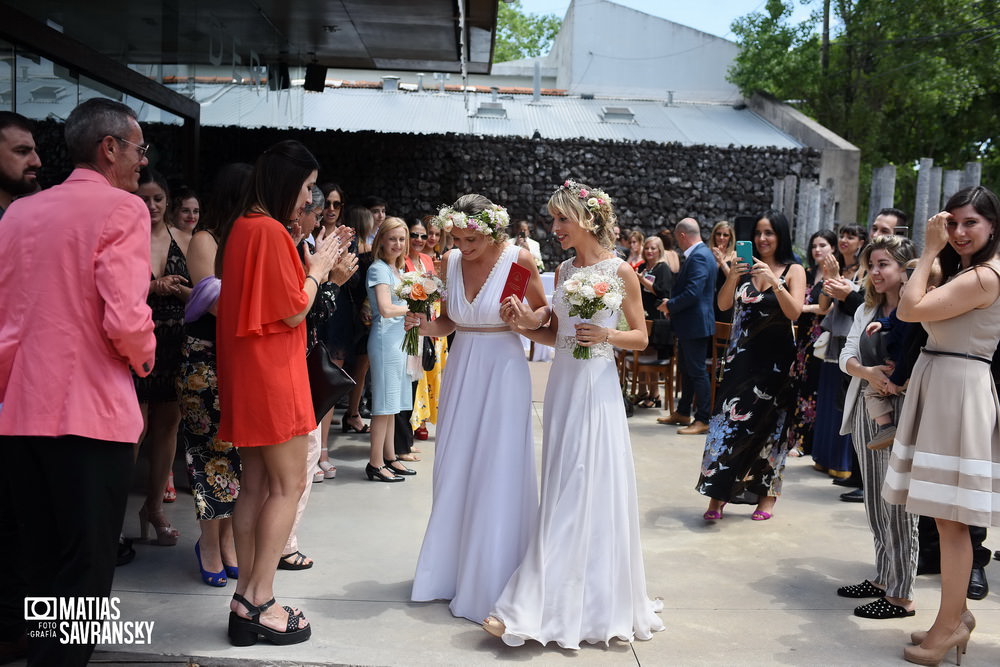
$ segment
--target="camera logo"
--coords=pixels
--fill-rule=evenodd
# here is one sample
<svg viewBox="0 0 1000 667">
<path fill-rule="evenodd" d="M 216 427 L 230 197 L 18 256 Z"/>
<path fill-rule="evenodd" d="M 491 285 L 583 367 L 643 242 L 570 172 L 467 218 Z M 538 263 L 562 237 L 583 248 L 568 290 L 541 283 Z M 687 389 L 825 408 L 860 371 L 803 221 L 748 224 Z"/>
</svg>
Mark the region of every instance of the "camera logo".
<svg viewBox="0 0 1000 667">
<path fill-rule="evenodd" d="M 25 597 L 24 602 L 24 619 L 27 621 L 52 621 L 57 620 L 57 598 L 53 597 Z"/>
</svg>

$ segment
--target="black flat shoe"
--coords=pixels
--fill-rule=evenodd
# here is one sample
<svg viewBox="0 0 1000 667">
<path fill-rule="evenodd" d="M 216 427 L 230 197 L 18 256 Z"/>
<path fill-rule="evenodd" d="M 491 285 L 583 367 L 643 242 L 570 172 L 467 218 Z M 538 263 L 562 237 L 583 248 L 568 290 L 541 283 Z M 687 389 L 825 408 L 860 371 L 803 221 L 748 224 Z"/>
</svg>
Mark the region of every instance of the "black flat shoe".
<svg viewBox="0 0 1000 667">
<path fill-rule="evenodd" d="M 303 642 L 311 637 L 311 626 L 299 627 L 300 623 L 305 617 L 300 614 L 294 614 L 286 607 L 282 607 L 289 613 L 285 631 L 277 631 L 262 624 L 259 620 L 262 613 L 275 604 L 275 599 L 273 598 L 259 606 L 254 605 L 241 595 L 237 594 L 232 598 L 247 609 L 249 619 L 230 611 L 228 633 L 231 644 L 235 646 L 250 646 L 256 644 L 259 636 L 277 645 L 289 645 Z"/>
<path fill-rule="evenodd" d="M 837 589 L 837 595 L 843 597 L 859 599 L 866 598 L 879 598 L 885 596 L 885 590 L 878 587 L 868 580 L 866 580 L 860 584 L 843 586 Z"/>
<path fill-rule="evenodd" d="M 417 475 L 416 471 L 408 468 L 398 459 L 394 459 L 390 461 L 385 459 L 384 463 L 386 468 L 398 475 Z M 399 464 L 402 468 L 397 467 L 392 464 Z"/>
<path fill-rule="evenodd" d="M 396 470 L 386 465 L 377 468 L 373 466 L 370 463 L 366 465 L 365 472 L 369 481 L 384 482 L 400 482 L 405 481 L 404 477 L 395 475 L 391 477 L 386 477 L 379 472 L 386 469 L 393 473 Z"/>
<path fill-rule="evenodd" d="M 973 565 L 971 570 L 970 581 L 967 590 L 967 598 L 974 600 L 982 600 L 989 594 L 989 588 L 983 567 Z"/>
<path fill-rule="evenodd" d="M 852 491 L 840 494 L 840 500 L 845 502 L 864 503 L 864 493 L 862 488 L 859 488 Z"/>
</svg>

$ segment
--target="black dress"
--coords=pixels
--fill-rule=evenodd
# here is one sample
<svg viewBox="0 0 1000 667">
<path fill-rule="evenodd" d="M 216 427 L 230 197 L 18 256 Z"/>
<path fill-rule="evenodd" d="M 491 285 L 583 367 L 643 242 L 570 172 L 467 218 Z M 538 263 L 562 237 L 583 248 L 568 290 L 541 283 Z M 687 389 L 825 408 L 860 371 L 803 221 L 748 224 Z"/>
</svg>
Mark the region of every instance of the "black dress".
<svg viewBox="0 0 1000 667">
<path fill-rule="evenodd" d="M 177 388 L 176 384 L 180 369 L 182 357 L 182 349 L 186 336 L 184 325 L 184 302 L 175 295 L 158 295 L 151 292 L 146 300 L 151 309 L 156 343 L 155 363 L 152 371 L 145 379 L 133 375 L 137 396 L 140 403 L 164 403 L 178 400 Z M 186 259 L 179 246 L 171 235 L 171 239 L 163 275 L 180 275 L 190 283 Z M 151 280 L 155 280 L 157 276 L 151 274 Z"/>
<path fill-rule="evenodd" d="M 722 380 L 717 398 L 720 411 L 710 420 L 700 477 L 696 488 L 699 493 L 719 500 L 756 504 L 761 496 L 780 496 L 781 475 L 787 457 L 787 442 L 781 437 L 790 402 L 788 375 L 796 352 L 791 323 L 783 313 L 773 289 L 758 292 L 747 274 L 736 287 L 732 327 Z M 788 270 L 787 265 L 779 278 L 782 285 Z"/>
</svg>

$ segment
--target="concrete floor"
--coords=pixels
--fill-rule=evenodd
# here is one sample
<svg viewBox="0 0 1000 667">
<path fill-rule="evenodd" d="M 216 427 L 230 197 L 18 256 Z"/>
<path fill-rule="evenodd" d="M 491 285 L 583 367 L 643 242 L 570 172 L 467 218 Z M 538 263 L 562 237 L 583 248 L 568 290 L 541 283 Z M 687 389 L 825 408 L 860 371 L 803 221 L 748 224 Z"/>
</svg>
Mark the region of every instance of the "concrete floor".
<svg viewBox="0 0 1000 667">
<path fill-rule="evenodd" d="M 413 571 L 430 508 L 434 439 L 422 443 L 424 461 L 413 465 L 419 474 L 395 485 L 369 483 L 362 477 L 368 449 L 366 436 L 337 434 L 330 442 L 339 477 L 316 485 L 300 533 L 301 549 L 318 562 L 314 569 L 298 572 L 278 571 L 276 583 L 280 603 L 301 606 L 315 628 L 311 641 L 290 647 L 230 647 L 226 635 L 227 604 L 234 588 L 213 589 L 200 582 L 193 552 L 197 531 L 190 500 L 184 494 L 167 512 L 183 535 L 175 548 L 137 544 L 138 558 L 116 572 L 115 588 L 125 619 L 156 621 L 151 646 L 105 647 L 122 653 L 95 653 L 95 661 L 118 664 L 136 662 L 225 664 L 473 665 L 500 662 L 547 665 L 898 665 L 910 631 L 929 627 L 938 601 L 936 576 L 921 576 L 916 583 L 917 616 L 880 622 L 852 616 L 853 601 L 835 596 L 838 585 L 859 582 L 872 574 L 872 544 L 862 505 L 839 502 L 840 488 L 811 468 L 811 459 L 789 459 L 783 495 L 770 522 L 750 521 L 751 506 L 730 507 L 723 521 L 707 525 L 700 517 L 708 503 L 694 491 L 704 438 L 675 435 L 675 428 L 655 424 L 656 410 L 639 410 L 630 422 L 640 495 L 639 499 L 649 595 L 663 598 L 666 630 L 647 642 L 585 647 L 577 652 L 533 644 L 509 649 L 470 622 L 450 616 L 446 602 L 412 603 L 408 601 Z M 996 591 L 983 601 L 969 603 L 979 621 L 965 660 L 966 666 L 1000 665 L 1000 598 Z M 542 394 L 547 366 L 535 363 L 535 435 L 540 459 Z M 139 495 L 131 496 L 125 533 L 135 535 Z M 1000 566 L 986 569 L 1000 592 Z M 1000 533 L 994 533 L 990 547 L 1000 549 Z"/>
</svg>

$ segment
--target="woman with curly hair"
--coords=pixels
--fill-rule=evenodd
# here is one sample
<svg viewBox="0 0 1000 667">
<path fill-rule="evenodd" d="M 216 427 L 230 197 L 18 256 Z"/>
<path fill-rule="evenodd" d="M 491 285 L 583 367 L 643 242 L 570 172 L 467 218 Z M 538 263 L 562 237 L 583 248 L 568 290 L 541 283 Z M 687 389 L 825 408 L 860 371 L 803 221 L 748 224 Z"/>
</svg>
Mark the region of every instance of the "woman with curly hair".
<svg viewBox="0 0 1000 667">
<path fill-rule="evenodd" d="M 482 622 L 485 630 L 515 647 L 530 639 L 543 644 L 554 640 L 561 648 L 578 649 L 581 642 L 607 644 L 613 637 L 623 641 L 646 640 L 665 627 L 656 614 L 663 604 L 648 599 L 639 533 L 640 519 L 629 433 L 612 349 L 640 350 L 648 345 L 639 282 L 635 271 L 613 253 L 615 214 L 608 194 L 569 180 L 549 198 L 548 209 L 553 218 L 553 233 L 564 250 L 575 249 L 575 256 L 558 266 L 552 316 L 545 328 L 535 313 L 511 297 L 504 302 L 505 316 L 526 336 L 557 349 L 544 398 L 542 485 L 538 524 L 522 562 L 493 606 L 493 614 Z M 571 315 L 566 293 L 573 281 L 590 277 L 608 286 L 617 285 L 618 306 L 601 309 L 590 320 Z M 629 326 L 622 332 L 616 325 L 622 312 Z M 578 358 L 576 346 L 589 350 L 589 358 Z"/>
</svg>

